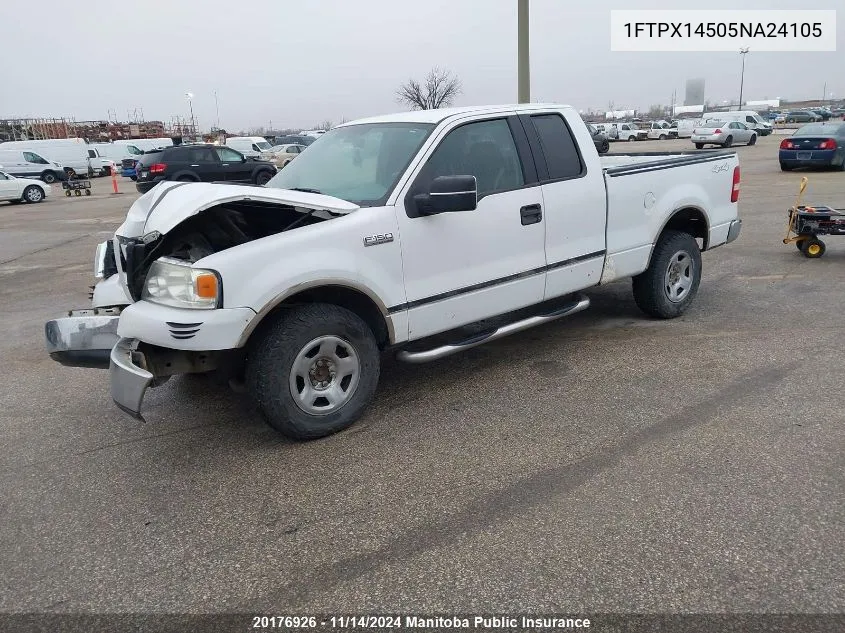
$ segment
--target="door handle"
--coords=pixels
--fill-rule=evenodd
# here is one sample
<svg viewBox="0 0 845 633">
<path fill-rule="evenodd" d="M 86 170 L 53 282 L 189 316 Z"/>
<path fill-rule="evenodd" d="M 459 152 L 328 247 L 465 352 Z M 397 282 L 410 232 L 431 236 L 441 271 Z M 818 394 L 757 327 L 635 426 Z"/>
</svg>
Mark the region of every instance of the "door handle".
<svg viewBox="0 0 845 633">
<path fill-rule="evenodd" d="M 540 204 L 534 204 L 530 205 L 524 206 L 520 209 L 521 223 L 523 226 L 541 222 L 542 218 L 542 208 Z"/>
</svg>

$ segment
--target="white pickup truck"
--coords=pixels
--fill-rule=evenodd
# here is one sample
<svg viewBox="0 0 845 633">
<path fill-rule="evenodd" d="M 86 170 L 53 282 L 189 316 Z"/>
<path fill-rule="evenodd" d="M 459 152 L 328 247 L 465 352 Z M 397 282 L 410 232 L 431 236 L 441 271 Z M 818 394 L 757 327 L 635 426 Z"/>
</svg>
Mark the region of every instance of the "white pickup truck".
<svg viewBox="0 0 845 633">
<path fill-rule="evenodd" d="M 359 418 L 377 389 L 381 353 L 392 352 L 410 363 L 431 361 L 588 308 L 585 289 L 632 276 L 634 301 L 649 316 L 668 319 L 683 314 L 697 294 L 702 272 L 701 253 L 738 238 L 739 161 L 734 151 L 599 156 L 579 113 L 569 106 L 532 104 L 406 112 L 345 123 L 326 133 L 266 185 L 163 182 L 135 201 L 113 239 L 98 246 L 92 307 L 46 323 L 46 345 L 51 357 L 65 365 L 110 368 L 111 394 L 118 407 L 140 419 L 144 392 L 175 374 L 212 371 L 250 391 L 269 424 L 291 438 L 313 439 L 345 429 Z"/>
</svg>

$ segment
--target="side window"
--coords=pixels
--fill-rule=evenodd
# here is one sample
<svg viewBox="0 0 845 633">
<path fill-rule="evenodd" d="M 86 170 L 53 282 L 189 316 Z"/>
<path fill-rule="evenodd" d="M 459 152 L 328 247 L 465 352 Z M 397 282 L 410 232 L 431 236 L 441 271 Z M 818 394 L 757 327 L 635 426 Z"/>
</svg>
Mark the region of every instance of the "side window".
<svg viewBox="0 0 845 633">
<path fill-rule="evenodd" d="M 225 147 L 219 147 L 214 149 L 215 150 L 221 162 L 240 162 L 241 158 L 240 154 L 229 148 Z"/>
<path fill-rule="evenodd" d="M 261 151 L 257 144 L 253 143 L 252 146 L 252 150 L 257 152 Z"/>
<path fill-rule="evenodd" d="M 747 116 L 746 118 L 746 122 L 751 123 L 755 123 L 755 121 L 752 116 Z"/>
<path fill-rule="evenodd" d="M 294 154 L 299 152 L 299 148 L 296 146 L 292 146 L 286 149 L 287 153 L 294 153 Z"/>
<path fill-rule="evenodd" d="M 547 164 L 550 180 L 554 180 L 578 177 L 584 173 L 584 166 L 579 153 L 577 145 L 568 126 L 562 116 L 557 114 L 531 116 L 532 121 L 539 137 L 543 153 Z"/>
<path fill-rule="evenodd" d="M 89 148 L 88 153 L 89 158 L 97 158 L 96 152 L 94 150 L 90 149 Z"/>
<path fill-rule="evenodd" d="M 443 140 L 429 159 L 423 171 L 423 180 L 427 183 L 440 176 L 463 175 L 472 175 L 476 177 L 479 197 L 487 194 L 521 187 L 525 182 L 521 164 L 509 126 L 505 118 L 467 124 L 453 130 Z"/>
<path fill-rule="evenodd" d="M 41 164 L 48 164 L 48 161 L 36 154 L 31 152 L 23 152 L 24 159 L 28 162 L 32 163 Z"/>
</svg>

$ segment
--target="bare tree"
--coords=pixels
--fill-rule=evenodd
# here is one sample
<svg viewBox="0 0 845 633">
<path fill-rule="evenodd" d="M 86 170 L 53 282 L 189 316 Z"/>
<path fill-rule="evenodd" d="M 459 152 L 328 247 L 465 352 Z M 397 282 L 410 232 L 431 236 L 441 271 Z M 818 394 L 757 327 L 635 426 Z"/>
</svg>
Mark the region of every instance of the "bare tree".
<svg viewBox="0 0 845 633">
<path fill-rule="evenodd" d="M 326 120 L 316 125 L 315 129 L 319 130 L 328 131 L 334 126 L 333 122 L 330 120 Z"/>
<path fill-rule="evenodd" d="M 662 105 L 654 104 L 649 107 L 648 116 L 654 119 L 661 118 L 665 113 L 665 109 Z"/>
<path fill-rule="evenodd" d="M 422 83 L 414 79 L 410 79 L 399 87 L 396 93 L 397 102 L 407 106 L 414 110 L 438 109 L 452 104 L 454 100 L 462 91 L 462 85 L 459 79 L 448 71 L 435 67 L 427 75 Z"/>
</svg>

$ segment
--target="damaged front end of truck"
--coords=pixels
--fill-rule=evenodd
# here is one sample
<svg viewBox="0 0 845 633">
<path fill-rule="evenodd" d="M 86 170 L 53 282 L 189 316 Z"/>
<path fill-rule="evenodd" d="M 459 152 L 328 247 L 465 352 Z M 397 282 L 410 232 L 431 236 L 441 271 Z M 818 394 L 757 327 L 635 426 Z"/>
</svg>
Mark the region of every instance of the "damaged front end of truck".
<svg viewBox="0 0 845 633">
<path fill-rule="evenodd" d="M 109 369 L 112 396 L 119 408 L 141 420 L 140 409 L 146 389 L 166 382 L 173 374 L 219 371 L 225 377 L 233 377 L 243 363 L 243 352 L 226 343 L 195 348 L 204 328 L 207 341 L 215 320 L 224 314 L 240 323 L 256 315 L 249 307 L 224 306 L 223 285 L 217 273 L 191 267 L 207 256 L 261 239 L 340 217 L 358 208 L 352 203 L 310 192 L 268 189 L 248 186 L 195 183 L 164 183 L 136 200 L 114 238 L 97 246 L 93 271 L 99 282 L 93 287 L 91 308 L 70 311 L 66 316 L 45 323 L 46 348 L 52 359 L 66 366 Z M 122 336 L 120 316 L 142 307 L 178 315 L 160 322 L 168 331 L 167 340 L 143 341 L 137 336 Z M 203 284 L 195 305 L 178 303 L 181 297 L 166 291 L 167 278 L 175 271 L 187 274 L 188 283 Z"/>
</svg>

